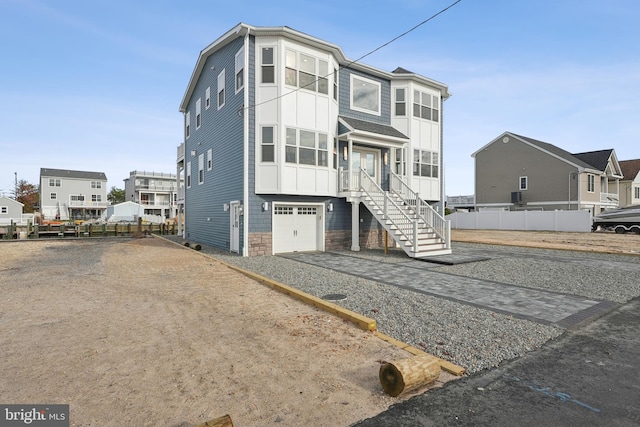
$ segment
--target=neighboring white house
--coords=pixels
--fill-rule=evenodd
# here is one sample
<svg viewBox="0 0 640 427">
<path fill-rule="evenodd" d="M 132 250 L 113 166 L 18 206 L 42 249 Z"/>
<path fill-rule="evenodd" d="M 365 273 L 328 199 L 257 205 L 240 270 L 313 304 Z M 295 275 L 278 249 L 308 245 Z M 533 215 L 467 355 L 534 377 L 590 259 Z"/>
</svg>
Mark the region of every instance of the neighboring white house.
<svg viewBox="0 0 640 427">
<path fill-rule="evenodd" d="M 100 218 L 108 205 L 107 196 L 107 176 L 102 172 L 95 172 L 40 168 L 40 209 L 44 220 L 94 219 Z"/>
<path fill-rule="evenodd" d="M 125 202 L 108 206 L 105 212 L 105 219 L 110 222 L 135 222 L 144 215 L 144 207 L 136 202 L 126 201 Z"/>
<path fill-rule="evenodd" d="M 143 206 L 144 214 L 151 215 L 158 215 L 168 218 L 174 218 L 177 213 L 177 208 L 178 186 L 176 174 L 140 171 L 135 170 L 131 172 L 129 178 L 124 179 L 125 187 L 125 201 L 134 202 Z"/>
</svg>

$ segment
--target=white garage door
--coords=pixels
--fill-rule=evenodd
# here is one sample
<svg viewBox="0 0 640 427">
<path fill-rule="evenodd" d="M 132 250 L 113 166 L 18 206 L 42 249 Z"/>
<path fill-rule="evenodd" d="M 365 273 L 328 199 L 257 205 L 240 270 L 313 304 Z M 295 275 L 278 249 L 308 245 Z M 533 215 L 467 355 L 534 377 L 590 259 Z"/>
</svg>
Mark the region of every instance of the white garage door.
<svg viewBox="0 0 640 427">
<path fill-rule="evenodd" d="M 315 206 L 274 205 L 273 228 L 273 253 L 280 253 L 321 250 L 321 241 L 320 237 L 322 232 L 320 210 Z"/>
</svg>

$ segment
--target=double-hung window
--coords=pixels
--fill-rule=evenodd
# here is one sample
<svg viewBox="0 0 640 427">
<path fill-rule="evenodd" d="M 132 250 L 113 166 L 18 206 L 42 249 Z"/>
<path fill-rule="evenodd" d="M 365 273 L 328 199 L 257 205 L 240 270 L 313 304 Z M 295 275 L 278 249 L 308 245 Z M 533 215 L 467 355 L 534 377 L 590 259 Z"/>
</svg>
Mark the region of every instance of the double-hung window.
<svg viewBox="0 0 640 427">
<path fill-rule="evenodd" d="M 204 183 L 204 154 L 200 154 L 198 158 L 198 183 L 199 185 Z"/>
<path fill-rule="evenodd" d="M 207 169 L 208 171 L 212 170 L 212 149 L 209 149 L 207 152 Z"/>
<path fill-rule="evenodd" d="M 98 203 L 102 202 L 102 195 L 98 194 L 92 194 L 92 202 L 98 202 Z"/>
<path fill-rule="evenodd" d="M 186 115 L 185 116 L 185 137 L 188 139 L 190 136 L 190 111 L 187 111 Z"/>
<path fill-rule="evenodd" d="M 261 126 L 261 162 L 274 162 L 275 160 L 274 130 L 274 126 Z"/>
<path fill-rule="evenodd" d="M 381 83 L 362 77 L 354 75 L 351 75 L 351 109 L 372 114 L 379 115 L 381 114 L 380 108 L 381 104 Z"/>
<path fill-rule="evenodd" d="M 221 73 L 218 75 L 217 84 L 218 84 L 217 89 L 217 103 L 218 101 L 217 108 L 219 109 L 223 107 L 225 103 L 225 70 L 223 69 Z"/>
<path fill-rule="evenodd" d="M 196 102 L 196 129 L 199 129 L 201 125 L 201 100 L 199 97 Z"/>
<path fill-rule="evenodd" d="M 406 116 L 406 107 L 405 88 L 395 88 L 395 116 Z"/>
<path fill-rule="evenodd" d="M 60 187 L 61 185 L 61 180 L 59 179 L 50 178 L 49 181 L 49 186 Z"/>
<path fill-rule="evenodd" d="M 205 92 L 205 108 L 207 109 L 210 107 L 211 103 L 211 88 L 209 87 L 208 86 Z"/>
<path fill-rule="evenodd" d="M 187 188 L 190 188 L 191 186 L 191 162 L 187 162 L 186 169 L 186 184 Z"/>
<path fill-rule="evenodd" d="M 592 193 L 595 192 L 595 175 L 593 174 L 587 174 L 587 191 Z"/>
<path fill-rule="evenodd" d="M 634 190 L 634 198 L 636 199 L 640 199 L 640 187 L 635 187 Z"/>
<path fill-rule="evenodd" d="M 274 47 L 263 47 L 261 50 L 261 83 L 275 83 Z"/>
<path fill-rule="evenodd" d="M 57 200 L 57 193 L 53 192 L 51 193 L 50 194 L 50 199 L 53 200 Z"/>
<path fill-rule="evenodd" d="M 235 55 L 235 91 L 236 93 L 241 90 L 244 86 L 244 48 L 241 48 L 239 52 Z"/>
<path fill-rule="evenodd" d="M 8 207 L 6 206 L 0 206 L 0 214 L 7 214 L 8 212 Z"/>
</svg>

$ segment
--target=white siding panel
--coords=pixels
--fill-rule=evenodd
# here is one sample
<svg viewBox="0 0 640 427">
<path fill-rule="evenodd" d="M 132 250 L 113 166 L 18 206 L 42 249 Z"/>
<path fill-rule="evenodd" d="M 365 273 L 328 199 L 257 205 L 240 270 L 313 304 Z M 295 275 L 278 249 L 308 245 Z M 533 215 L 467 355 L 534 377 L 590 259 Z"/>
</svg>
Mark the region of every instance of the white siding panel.
<svg viewBox="0 0 640 427">
<path fill-rule="evenodd" d="M 283 166 L 282 171 L 282 191 L 286 193 L 291 193 L 295 194 L 297 191 L 297 167 Z"/>
<path fill-rule="evenodd" d="M 306 91 L 301 90 L 298 94 L 298 126 L 305 129 L 316 129 L 316 98 L 315 94 L 304 92 Z"/>
<path fill-rule="evenodd" d="M 298 127 L 298 109 L 297 94 L 291 94 L 283 97 L 281 102 L 282 108 L 282 114 L 283 116 L 282 123 L 286 126 Z"/>
<path fill-rule="evenodd" d="M 316 194 L 316 170 L 314 169 L 304 168 L 300 167 L 298 171 L 298 192 L 306 194 Z"/>
<path fill-rule="evenodd" d="M 261 165 L 257 167 L 256 186 L 256 193 L 273 193 L 278 191 L 278 167 L 275 165 Z"/>
<path fill-rule="evenodd" d="M 258 105 L 258 117 L 259 123 L 278 123 L 278 111 L 276 98 L 278 94 L 276 87 L 261 87 L 258 89 L 259 95 L 259 102 L 264 102 L 268 100 L 275 100 Z"/>
<path fill-rule="evenodd" d="M 330 189 L 330 174 L 328 170 L 318 170 L 316 174 L 316 191 L 324 195 L 329 195 L 330 193 L 329 189 Z"/>
<path fill-rule="evenodd" d="M 317 97 L 316 122 L 316 127 L 317 131 L 327 133 L 330 131 L 329 118 L 329 113 L 330 109 L 329 102 L 328 98 L 322 97 Z"/>
</svg>

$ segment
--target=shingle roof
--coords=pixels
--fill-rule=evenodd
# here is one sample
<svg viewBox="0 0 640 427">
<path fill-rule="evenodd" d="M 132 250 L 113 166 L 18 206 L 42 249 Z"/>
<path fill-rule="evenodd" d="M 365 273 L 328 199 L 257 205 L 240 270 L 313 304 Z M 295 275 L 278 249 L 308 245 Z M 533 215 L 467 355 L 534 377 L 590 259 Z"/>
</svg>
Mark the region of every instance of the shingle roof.
<svg viewBox="0 0 640 427">
<path fill-rule="evenodd" d="M 392 71 L 392 73 L 397 74 L 414 74 L 414 73 L 405 69 L 401 67 L 397 67 L 396 69 Z"/>
<path fill-rule="evenodd" d="M 410 139 L 402 133 L 391 126 L 370 122 L 349 117 L 339 116 L 339 118 L 343 121 L 350 127 L 354 130 L 358 130 L 391 137 L 405 139 Z"/>
<path fill-rule="evenodd" d="M 637 177 L 640 172 L 640 159 L 631 160 L 619 161 L 619 164 L 625 181 L 628 180 L 633 180 Z"/>
<path fill-rule="evenodd" d="M 511 133 L 515 136 L 530 143 L 531 144 L 539 148 L 549 152 L 569 162 L 585 168 L 593 169 L 595 166 L 572 154 L 567 151 L 560 148 L 554 145 L 544 142 L 523 136 Z M 604 171 L 604 168 L 597 170 Z M 605 166 L 606 169 L 606 163 Z"/>
<path fill-rule="evenodd" d="M 590 152 L 578 153 L 573 154 L 573 156 L 578 158 L 600 171 L 605 171 L 612 153 L 614 149 L 608 149 L 595 151 Z"/>
<path fill-rule="evenodd" d="M 105 173 L 101 172 L 78 171 L 68 170 L 41 168 L 40 173 L 40 177 L 52 177 L 69 178 L 88 179 L 103 180 L 107 180 Z"/>
</svg>

